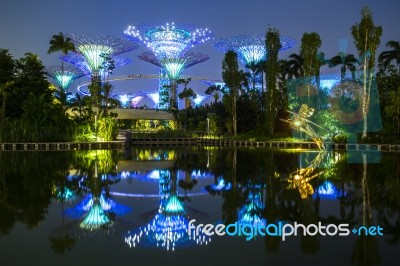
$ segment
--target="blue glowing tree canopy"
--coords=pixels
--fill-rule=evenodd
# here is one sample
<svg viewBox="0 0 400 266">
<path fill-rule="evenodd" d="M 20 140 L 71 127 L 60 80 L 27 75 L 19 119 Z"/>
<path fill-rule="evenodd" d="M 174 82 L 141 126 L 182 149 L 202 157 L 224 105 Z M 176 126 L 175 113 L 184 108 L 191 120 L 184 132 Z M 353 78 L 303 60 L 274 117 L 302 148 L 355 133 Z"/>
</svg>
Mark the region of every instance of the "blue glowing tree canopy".
<svg viewBox="0 0 400 266">
<path fill-rule="evenodd" d="M 176 25 L 173 23 L 169 23 L 159 26 L 144 25 L 130 26 L 124 31 L 125 36 L 130 40 L 144 44 L 159 60 L 176 58 L 179 58 L 195 45 L 203 43 L 211 39 L 213 35 L 210 30 L 206 29 L 196 28 L 192 26 Z"/>
<path fill-rule="evenodd" d="M 209 56 L 200 53 L 188 52 L 184 54 L 177 58 L 161 58 L 157 57 L 154 53 L 149 52 L 145 52 L 138 56 L 139 59 L 153 64 L 160 67 L 164 68 L 167 74 L 170 79 L 178 79 L 182 72 L 184 70 L 194 65 L 205 61 L 209 59 Z"/>
<path fill-rule="evenodd" d="M 238 55 L 241 61 L 244 65 L 249 64 L 256 64 L 266 59 L 265 36 L 260 34 L 255 34 L 251 35 L 239 35 L 228 38 L 221 39 L 216 42 L 213 47 L 223 52 L 231 51 L 235 51 Z M 293 47 L 296 43 L 295 40 L 287 36 L 280 36 L 281 46 L 280 51 L 286 50 Z"/>
<path fill-rule="evenodd" d="M 85 75 L 85 73 L 78 68 L 71 66 L 67 66 L 62 68 L 61 66 L 47 66 L 46 69 L 47 75 L 51 78 L 56 82 L 58 86 L 64 90 L 67 90 L 71 84 L 73 82 L 77 79 Z"/>
<path fill-rule="evenodd" d="M 129 52 L 133 50 L 139 48 L 137 44 L 124 39 L 107 35 L 83 34 L 70 34 L 67 36 L 71 39 L 75 46 L 76 52 L 83 57 L 87 64 L 92 74 L 96 74 L 100 70 L 102 66 L 105 61 L 105 56 L 114 57 L 124 53 Z"/>
<path fill-rule="evenodd" d="M 75 53 L 70 53 L 68 54 L 59 58 L 62 60 L 68 62 L 74 65 L 80 69 L 85 75 L 88 75 L 93 74 L 94 70 L 83 55 Z M 118 67 L 126 65 L 131 63 L 133 61 L 132 60 L 126 57 L 120 56 L 114 56 L 110 58 L 113 60 L 115 67 Z M 102 65 L 97 69 L 97 73 L 101 76 L 104 75 Z"/>
</svg>

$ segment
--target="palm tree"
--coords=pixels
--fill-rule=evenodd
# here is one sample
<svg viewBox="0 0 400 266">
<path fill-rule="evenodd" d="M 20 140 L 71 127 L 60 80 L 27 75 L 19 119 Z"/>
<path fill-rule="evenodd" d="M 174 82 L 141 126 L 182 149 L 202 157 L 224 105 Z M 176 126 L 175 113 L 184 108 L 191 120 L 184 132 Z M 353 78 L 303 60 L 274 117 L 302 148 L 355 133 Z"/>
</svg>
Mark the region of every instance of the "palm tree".
<svg viewBox="0 0 400 266">
<path fill-rule="evenodd" d="M 257 80 L 256 82 L 256 78 L 261 72 L 261 89 L 263 89 L 264 85 L 263 75 L 262 74 L 264 70 L 266 62 L 265 61 L 261 61 L 256 63 L 252 62 L 250 63 L 245 66 L 247 68 L 251 71 L 251 78 L 252 88 L 253 90 L 257 89 L 255 87 Z"/>
<path fill-rule="evenodd" d="M 345 78 L 346 70 L 349 69 L 352 75 L 352 80 L 355 80 L 355 74 L 356 68 L 355 64 L 359 62 L 358 61 L 353 54 L 346 54 L 342 52 L 340 52 L 335 56 L 330 59 L 329 58 L 328 64 L 330 68 L 335 67 L 339 65 L 341 65 L 341 80 L 342 82 Z"/>
<path fill-rule="evenodd" d="M 304 77 L 304 69 L 303 64 L 304 66 L 304 59 L 299 55 L 294 53 L 290 55 L 289 56 L 290 61 L 289 59 L 287 62 L 289 68 L 289 72 L 291 76 L 296 77 L 294 78 Z"/>
<path fill-rule="evenodd" d="M 386 45 L 386 46 L 391 48 L 394 50 L 385 51 L 380 54 L 378 58 L 378 62 L 383 64 L 386 69 L 392 61 L 395 60 L 397 65 L 400 66 L 400 43 L 399 41 L 388 41 Z M 399 68 L 399 74 L 400 72 L 400 67 Z"/>
<path fill-rule="evenodd" d="M 205 93 L 209 95 L 212 95 L 210 94 L 214 93 L 214 103 L 217 103 L 219 98 L 218 92 L 224 93 L 224 92 L 226 89 L 225 85 L 217 84 L 213 84 L 206 89 Z"/>
<path fill-rule="evenodd" d="M 65 37 L 61 31 L 58 35 L 53 35 L 51 40 L 49 42 L 50 46 L 48 50 L 48 54 L 60 51 L 64 54 L 62 55 L 66 55 L 71 51 L 75 51 L 75 46 L 71 39 L 69 37 L 65 38 Z M 64 73 L 63 60 L 61 60 L 61 63 L 62 73 Z"/>
<path fill-rule="evenodd" d="M 184 88 L 184 89 L 180 94 L 179 92 L 178 96 L 181 100 L 184 99 L 185 99 L 185 108 L 186 110 L 189 106 L 190 108 L 190 99 L 194 99 L 198 96 L 197 95 L 191 88 Z"/>
</svg>

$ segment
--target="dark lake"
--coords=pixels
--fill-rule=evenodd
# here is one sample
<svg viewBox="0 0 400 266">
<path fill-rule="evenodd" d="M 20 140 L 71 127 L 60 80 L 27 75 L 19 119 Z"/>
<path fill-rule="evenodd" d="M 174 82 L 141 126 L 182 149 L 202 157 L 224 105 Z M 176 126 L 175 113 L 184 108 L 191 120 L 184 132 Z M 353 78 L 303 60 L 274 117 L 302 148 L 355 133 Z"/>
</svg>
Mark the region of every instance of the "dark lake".
<svg viewBox="0 0 400 266">
<path fill-rule="evenodd" d="M 0 152 L 0 265 L 305 265 L 398 265 L 400 229 L 400 153 L 318 151 L 196 147 L 133 147 L 130 151 L 108 150 L 41 152 Z M 227 230 L 224 235 L 217 235 L 217 227 Z M 297 235 L 293 235 L 296 224 Z"/>
</svg>

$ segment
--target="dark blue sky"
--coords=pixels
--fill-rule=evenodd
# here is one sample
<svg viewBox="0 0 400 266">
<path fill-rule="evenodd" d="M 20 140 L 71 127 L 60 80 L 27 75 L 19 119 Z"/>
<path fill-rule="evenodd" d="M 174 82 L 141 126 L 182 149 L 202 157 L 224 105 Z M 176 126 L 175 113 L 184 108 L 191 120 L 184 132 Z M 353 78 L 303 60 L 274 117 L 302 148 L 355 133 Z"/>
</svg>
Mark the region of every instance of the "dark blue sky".
<svg viewBox="0 0 400 266">
<path fill-rule="evenodd" d="M 349 39 L 348 53 L 356 53 L 350 31 L 350 27 L 361 19 L 360 11 L 363 6 L 368 6 L 372 10 L 375 23 L 383 27 L 383 34 L 379 51 L 383 51 L 388 40 L 400 40 L 400 0 L 249 0 L 245 1 L 231 0 L 202 0 L 198 1 L 164 0 L 131 1 L 119 0 L 99 0 L 95 1 L 79 0 L 58 1 L 54 0 L 3 0 L 0 6 L 0 48 L 8 48 L 15 58 L 20 58 L 26 51 L 38 54 L 45 65 L 58 64 L 57 54 L 47 55 L 48 43 L 52 35 L 60 32 L 67 33 L 101 33 L 119 36 L 128 26 L 142 23 L 159 24 L 170 22 L 177 24 L 194 24 L 200 27 L 207 27 L 214 32 L 215 39 L 241 34 L 256 33 L 264 33 L 269 26 L 277 28 L 281 34 L 293 37 L 300 43 L 303 32 L 318 32 L 322 40 L 322 50 L 329 58 L 339 51 L 338 39 Z M 192 74 L 220 78 L 223 54 L 213 49 L 211 43 L 196 47 L 195 50 L 207 53 L 212 59 L 188 69 L 184 74 Z M 147 49 L 141 48 L 128 55 L 134 60 L 132 64 L 115 71 L 115 75 L 133 73 L 157 73 L 157 68 L 150 64 L 136 59 L 137 54 Z M 130 89 L 134 87 L 145 90 L 147 85 L 137 83 L 117 86 L 118 89 Z M 281 54 L 284 59 L 288 54 L 300 51 L 299 45 Z"/>
</svg>

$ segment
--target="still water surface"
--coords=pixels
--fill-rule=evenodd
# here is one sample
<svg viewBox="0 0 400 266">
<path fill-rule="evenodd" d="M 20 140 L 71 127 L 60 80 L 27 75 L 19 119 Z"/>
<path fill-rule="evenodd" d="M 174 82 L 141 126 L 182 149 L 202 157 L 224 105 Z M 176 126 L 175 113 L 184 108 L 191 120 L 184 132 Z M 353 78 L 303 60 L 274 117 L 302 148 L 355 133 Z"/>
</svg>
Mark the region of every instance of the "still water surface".
<svg viewBox="0 0 400 266">
<path fill-rule="evenodd" d="M 319 153 L 314 151 L 250 149 L 226 149 L 206 147 L 166 148 L 135 148 L 129 151 L 15 152 L 0 152 L 0 265 L 322 265 L 398 265 L 400 226 L 400 153 L 377 154 L 334 152 Z M 264 227 L 270 224 L 335 224 L 348 224 L 349 229 L 374 226 L 383 227 L 383 235 L 358 236 L 352 232 L 347 236 L 288 236 L 284 242 L 280 236 L 255 236 L 248 241 L 245 236 L 208 236 L 203 233 L 188 236 L 188 222 L 196 218 L 195 224 L 237 224 L 250 227 Z"/>
</svg>

